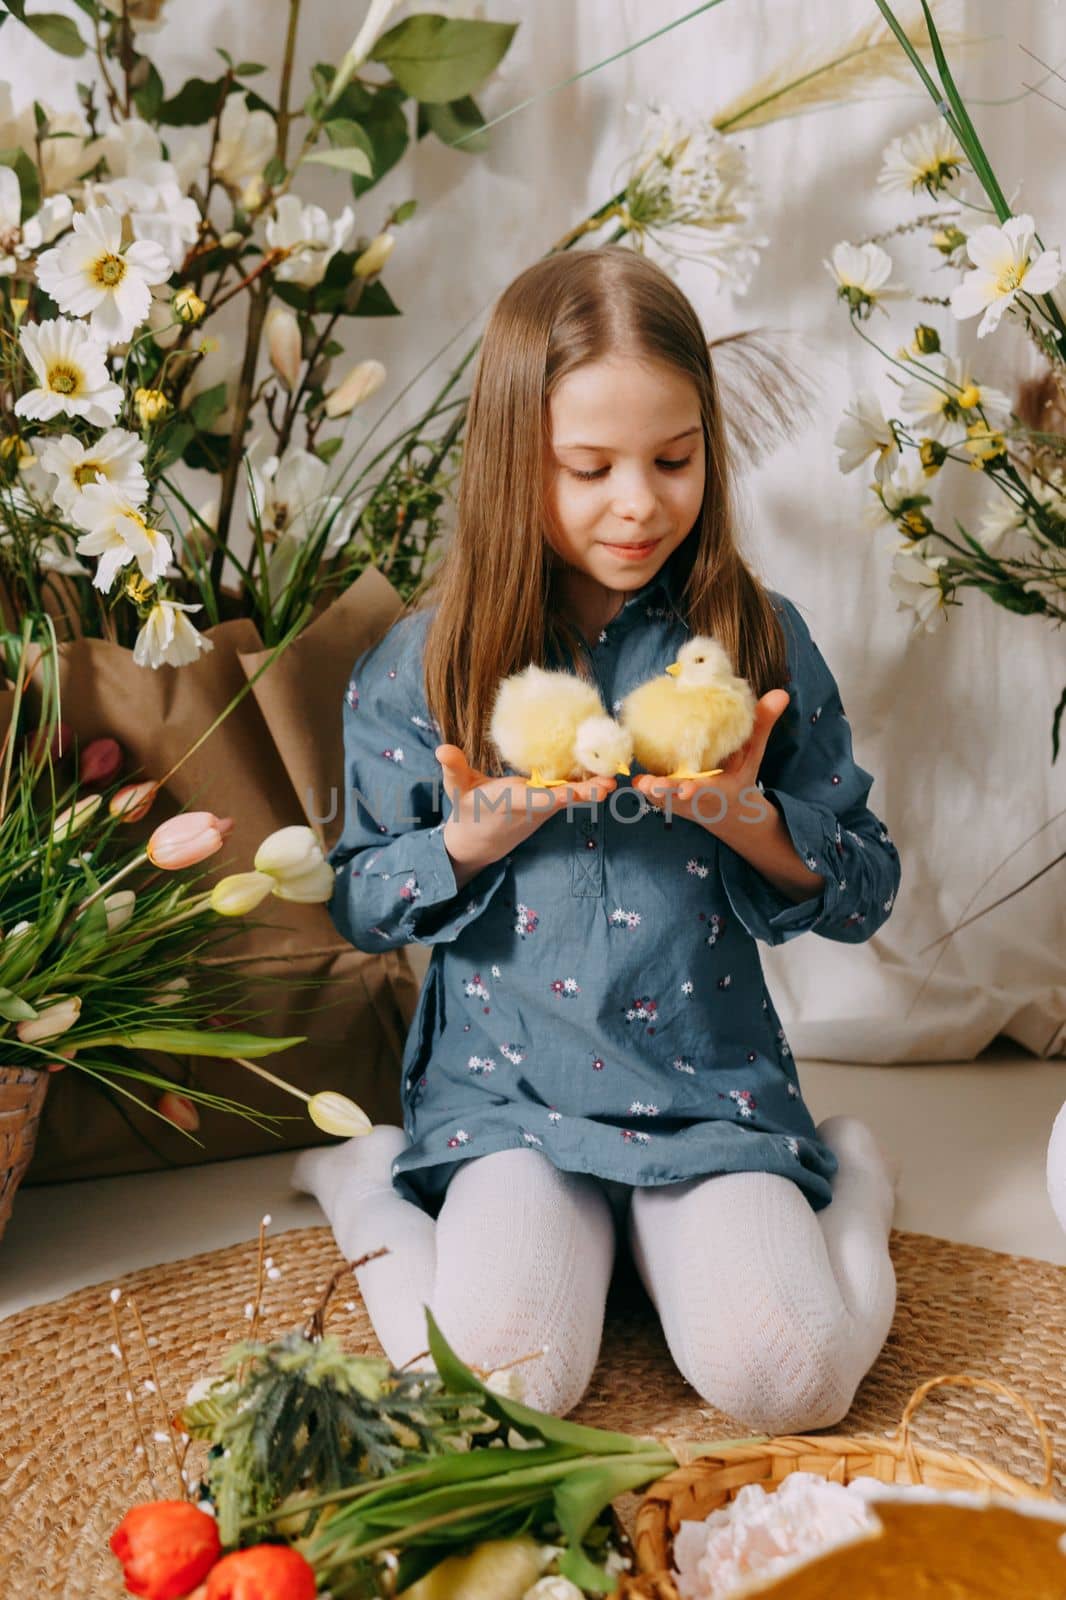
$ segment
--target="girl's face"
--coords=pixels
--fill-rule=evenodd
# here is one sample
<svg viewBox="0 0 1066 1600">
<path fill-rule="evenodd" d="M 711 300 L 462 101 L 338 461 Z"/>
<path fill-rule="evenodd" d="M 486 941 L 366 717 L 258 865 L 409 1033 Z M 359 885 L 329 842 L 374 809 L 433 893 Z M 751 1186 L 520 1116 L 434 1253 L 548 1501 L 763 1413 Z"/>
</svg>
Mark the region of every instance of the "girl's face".
<svg viewBox="0 0 1066 1600">
<path fill-rule="evenodd" d="M 585 364 L 562 379 L 551 396 L 546 490 L 550 517 L 549 542 L 563 562 L 594 583 L 577 583 L 585 591 L 597 584 L 621 594 L 645 585 L 693 528 L 701 508 L 705 479 L 704 445 L 697 391 L 691 381 L 665 362 L 621 354 Z"/>
</svg>

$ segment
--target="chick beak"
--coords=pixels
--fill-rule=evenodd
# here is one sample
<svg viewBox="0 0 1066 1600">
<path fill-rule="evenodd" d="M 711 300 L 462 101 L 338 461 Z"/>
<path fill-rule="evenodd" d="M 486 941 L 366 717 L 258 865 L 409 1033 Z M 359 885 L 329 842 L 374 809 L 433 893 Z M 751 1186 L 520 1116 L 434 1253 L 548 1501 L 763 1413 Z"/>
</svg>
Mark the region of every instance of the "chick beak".
<svg viewBox="0 0 1066 1600">
<path fill-rule="evenodd" d="M 666 673 L 672 676 L 678 676 L 681 670 L 681 666 L 680 663 L 676 661 L 668 665 L 665 668 Z"/>
<path fill-rule="evenodd" d="M 631 776 L 629 764 L 620 764 L 615 768 L 616 774 L 620 775 Z"/>
</svg>

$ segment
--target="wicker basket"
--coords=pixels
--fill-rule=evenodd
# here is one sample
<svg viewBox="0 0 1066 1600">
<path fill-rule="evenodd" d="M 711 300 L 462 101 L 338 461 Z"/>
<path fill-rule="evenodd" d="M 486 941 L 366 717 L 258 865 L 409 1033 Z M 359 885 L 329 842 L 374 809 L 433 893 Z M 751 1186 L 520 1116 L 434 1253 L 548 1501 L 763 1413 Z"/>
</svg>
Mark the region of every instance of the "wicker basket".
<svg viewBox="0 0 1066 1600">
<path fill-rule="evenodd" d="M 782 1436 L 761 1444 L 696 1458 L 657 1482 L 644 1497 L 635 1520 L 635 1542 L 639 1575 L 623 1579 L 616 1595 L 634 1600 L 681 1600 L 671 1576 L 673 1538 L 683 1520 L 700 1520 L 730 1500 L 748 1483 L 775 1490 L 789 1473 L 800 1470 L 819 1474 L 834 1482 L 847 1483 L 859 1476 L 871 1476 L 887 1484 L 921 1483 L 944 1490 L 987 1491 L 1010 1498 L 1052 1498 L 1054 1458 L 1047 1428 L 1026 1399 L 993 1379 L 960 1374 L 935 1377 L 920 1386 L 910 1398 L 895 1434 L 887 1437 L 830 1435 Z M 945 1385 L 986 1389 L 1015 1401 L 1026 1413 L 1040 1436 L 1044 1458 L 1044 1480 L 1039 1489 L 983 1460 L 914 1445 L 910 1431 L 913 1415 L 932 1389 Z M 960 1597 L 970 1591 L 959 1587 Z"/>
<path fill-rule="evenodd" d="M 0 1067 L 0 1239 L 2 1239 L 11 1211 L 15 1193 L 33 1155 L 41 1112 L 48 1085 L 49 1072 L 32 1067 Z"/>
</svg>

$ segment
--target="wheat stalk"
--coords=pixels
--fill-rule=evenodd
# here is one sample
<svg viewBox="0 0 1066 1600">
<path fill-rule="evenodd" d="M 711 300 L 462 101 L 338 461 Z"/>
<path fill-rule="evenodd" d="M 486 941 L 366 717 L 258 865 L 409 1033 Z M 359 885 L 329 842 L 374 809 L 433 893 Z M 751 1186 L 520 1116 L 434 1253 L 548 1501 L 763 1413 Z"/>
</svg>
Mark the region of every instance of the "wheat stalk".
<svg viewBox="0 0 1066 1600">
<path fill-rule="evenodd" d="M 879 79 L 910 80 L 913 69 L 899 42 L 880 16 L 848 37 L 822 49 L 790 60 L 753 85 L 712 117 L 713 126 L 725 134 L 762 126 L 832 104 L 858 98 L 869 85 Z M 931 46 L 925 18 L 919 12 L 906 25 L 908 37 L 917 51 L 929 51 Z M 941 40 L 954 47 L 967 42 L 963 35 L 941 32 Z M 945 8 L 942 0 L 930 6 L 934 14 Z"/>
</svg>

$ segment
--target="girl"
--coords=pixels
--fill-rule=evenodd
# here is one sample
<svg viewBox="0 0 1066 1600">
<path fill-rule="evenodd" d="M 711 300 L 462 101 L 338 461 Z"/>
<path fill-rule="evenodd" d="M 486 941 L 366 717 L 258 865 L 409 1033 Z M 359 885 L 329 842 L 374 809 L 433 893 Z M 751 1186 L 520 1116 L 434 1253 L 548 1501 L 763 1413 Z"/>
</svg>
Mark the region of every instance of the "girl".
<svg viewBox="0 0 1066 1600">
<path fill-rule="evenodd" d="M 737 548 L 723 418 L 707 344 L 694 310 L 670 277 L 637 252 L 610 247 L 550 256 L 521 274 L 496 304 L 482 344 L 469 410 L 456 532 L 428 591 L 354 667 L 343 712 L 347 794 L 331 912 L 344 936 L 366 952 L 417 942 L 434 948 L 403 1059 L 404 1125 L 300 1157 L 294 1181 L 317 1195 L 348 1258 L 389 1246 L 357 1275 L 369 1316 L 395 1366 L 425 1351 L 425 1304 L 464 1359 L 487 1371 L 539 1350 L 522 1368 L 529 1403 L 561 1415 L 583 1395 L 597 1357 L 617 1231 L 624 1231 L 678 1367 L 703 1399 L 751 1428 L 777 1434 L 838 1424 L 890 1330 L 896 1283 L 887 1247 L 894 1179 L 870 1130 L 851 1117 L 813 1125 L 762 970 L 756 941 L 776 945 L 809 930 L 843 943 L 867 940 L 889 915 L 901 875 L 898 853 L 866 801 L 873 778 L 856 763 L 837 685 L 794 603 L 760 584 Z M 536 791 L 493 755 L 486 728 L 498 680 L 532 662 L 579 672 L 598 685 L 606 708 L 672 662 L 689 633 L 714 634 L 760 697 L 754 735 L 718 778 L 674 784 L 647 774 Z"/>
</svg>

